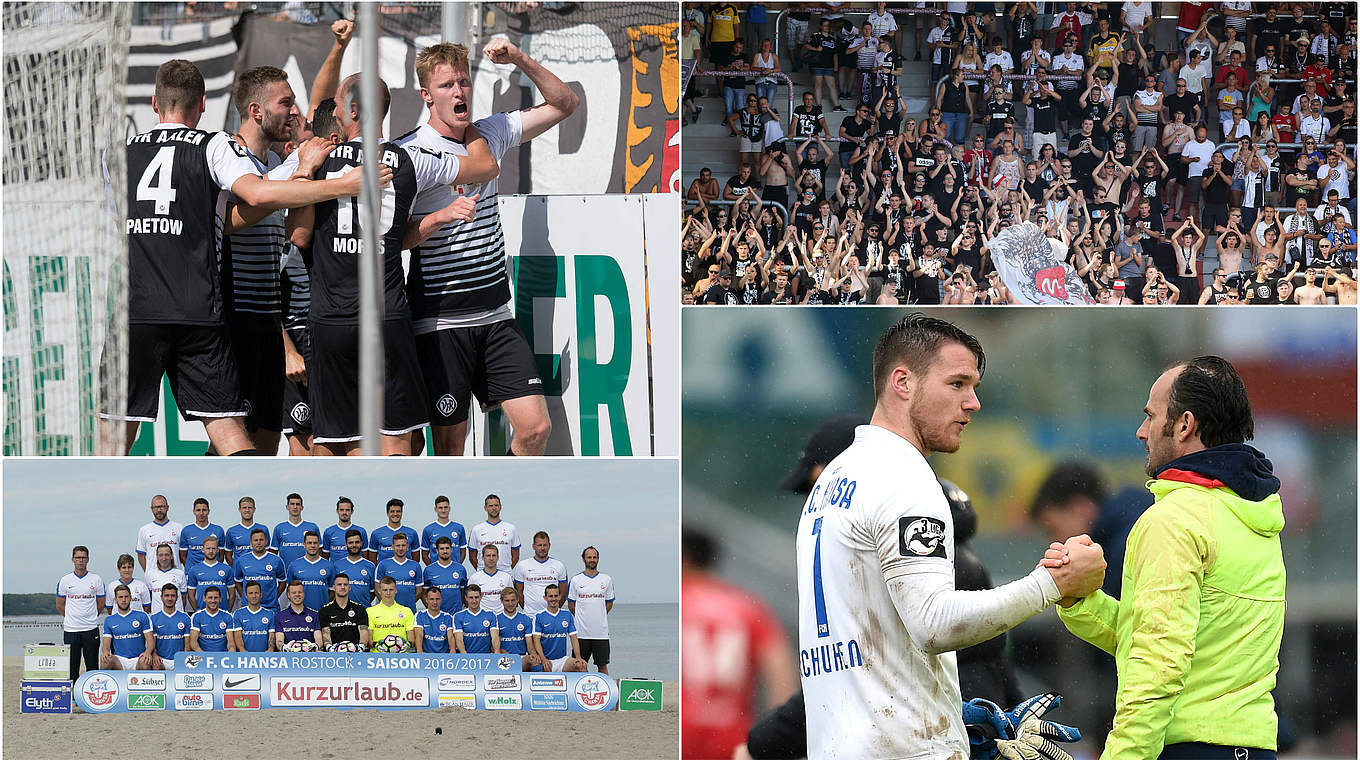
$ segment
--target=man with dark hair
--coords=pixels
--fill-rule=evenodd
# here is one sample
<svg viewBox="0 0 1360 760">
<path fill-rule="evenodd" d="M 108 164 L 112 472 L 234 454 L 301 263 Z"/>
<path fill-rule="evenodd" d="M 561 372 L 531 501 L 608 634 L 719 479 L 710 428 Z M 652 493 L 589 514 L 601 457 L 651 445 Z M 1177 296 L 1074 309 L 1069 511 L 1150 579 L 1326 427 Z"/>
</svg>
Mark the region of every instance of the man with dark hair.
<svg viewBox="0 0 1360 760">
<path fill-rule="evenodd" d="M 333 560 L 345 556 L 347 537 L 350 531 L 358 531 L 363 544 L 367 544 L 368 534 L 367 530 L 353 523 L 352 519 L 355 508 L 353 501 L 349 497 L 342 496 L 337 499 L 336 509 L 337 515 L 337 523 L 325 529 L 322 535 L 322 556 Z"/>
<path fill-rule="evenodd" d="M 877 402 L 869 424 L 856 429 L 854 442 L 824 467 L 801 513 L 797 537 L 800 663 L 808 727 L 808 756 L 907 756 L 929 750 L 938 756 L 967 754 L 955 651 L 992 639 L 1065 597 L 1090 594 L 1103 582 L 1105 563 L 1100 548 L 1086 536 L 1075 536 L 1059 546 L 1073 562 L 1039 567 L 1021 579 L 991 590 L 956 591 L 954 530 L 949 502 L 926 457 L 959 450 L 962 432 L 980 406 L 975 390 L 985 370 L 985 353 L 976 338 L 951 323 L 918 313 L 909 315 L 883 332 L 874 349 L 872 374 Z M 901 732 L 901 725 L 931 727 L 922 732 Z M 1021 732 L 1038 730 L 1027 722 Z"/>
<path fill-rule="evenodd" d="M 1105 755 L 1174 758 L 1275 758 L 1277 720 L 1272 697 L 1285 612 L 1285 573 L 1279 536 L 1284 523 L 1279 481 L 1264 454 L 1245 443 L 1255 434 L 1250 403 L 1242 380 L 1229 362 L 1217 356 L 1203 356 L 1171 366 L 1153 383 L 1136 436 L 1146 445 L 1148 485 L 1156 501 L 1135 524 L 1128 538 L 1121 599 L 1096 591 L 1083 599 L 1065 598 L 1058 614 L 1070 632 L 1117 657 L 1119 680 L 1114 726 L 1105 743 Z M 1064 553 L 1055 547 L 1048 557 Z"/>
<path fill-rule="evenodd" d="M 87 671 L 98 668 L 100 644 L 99 618 L 105 602 L 105 586 L 99 575 L 88 572 L 89 550 L 85 545 L 73 546 L 72 561 L 74 570 L 61 578 L 57 584 L 56 605 L 57 613 L 63 616 L 63 640 L 70 648 L 70 679 L 74 683 L 79 676 L 82 657 Z"/>
<path fill-rule="evenodd" d="M 303 497 L 295 492 L 287 495 L 286 502 L 287 519 L 277 524 L 274 529 L 270 546 L 282 558 L 285 568 L 294 560 L 305 555 L 304 541 L 307 531 L 320 533 L 320 529 L 314 522 L 302 520 L 301 516 L 304 508 Z"/>
<path fill-rule="evenodd" d="M 367 558 L 376 564 L 395 556 L 393 541 L 396 535 L 401 534 L 407 537 L 408 551 L 417 552 L 422 548 L 419 535 L 415 529 L 403 524 L 404 502 L 398 498 L 392 498 L 385 504 L 385 513 L 387 517 L 387 523 L 371 532 L 369 539 Z M 381 578 L 382 574 L 376 576 Z"/>
<path fill-rule="evenodd" d="M 535 554 L 528 559 L 515 565 L 512 572 L 514 586 L 523 602 L 524 611 L 533 616 L 547 608 L 544 593 L 548 586 L 558 586 L 561 600 L 566 601 L 568 588 L 568 577 L 564 563 L 549 556 L 551 545 L 549 535 L 544 531 L 538 531 L 533 535 L 532 546 Z"/>
<path fill-rule="evenodd" d="M 451 545 L 453 562 L 461 563 L 465 556 L 467 544 L 467 534 L 463 524 L 450 520 L 451 504 L 449 497 L 441 494 L 434 499 L 434 509 L 437 519 L 425 526 L 421 534 L 420 543 L 423 563 L 428 565 L 434 562 L 436 557 L 436 545 L 439 539 L 447 538 Z M 447 610 L 458 611 L 445 600 L 443 609 Z"/>
<path fill-rule="evenodd" d="M 344 573 L 349 579 L 349 596 L 356 603 L 365 607 L 369 606 L 373 596 L 376 578 L 376 564 L 364 556 L 365 541 L 360 530 L 352 527 L 345 535 L 345 553 L 341 555 L 332 554 L 331 560 L 337 575 Z"/>
</svg>

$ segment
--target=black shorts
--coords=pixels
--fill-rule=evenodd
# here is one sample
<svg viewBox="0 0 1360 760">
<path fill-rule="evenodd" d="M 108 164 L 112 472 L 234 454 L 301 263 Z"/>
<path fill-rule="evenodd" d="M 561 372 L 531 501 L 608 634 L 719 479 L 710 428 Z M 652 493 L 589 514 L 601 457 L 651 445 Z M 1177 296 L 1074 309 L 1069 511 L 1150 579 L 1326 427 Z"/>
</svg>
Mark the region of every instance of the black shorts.
<svg viewBox="0 0 1360 760">
<path fill-rule="evenodd" d="M 309 326 L 312 340 L 312 361 L 307 373 L 314 439 L 315 443 L 341 443 L 358 441 L 360 437 L 358 380 L 359 346 L 357 325 L 336 325 L 312 322 Z M 380 431 L 383 435 L 399 435 L 427 425 L 429 421 L 428 404 L 409 320 L 385 320 L 382 325 L 385 358 L 384 367 L 384 408 Z"/>
<path fill-rule="evenodd" d="M 248 432 L 260 429 L 275 431 L 281 430 L 284 377 L 284 355 L 282 337 L 277 323 L 267 318 L 258 319 L 247 317 L 229 322 L 229 336 L 238 367 L 241 391 L 248 414 L 245 421 Z"/>
<path fill-rule="evenodd" d="M 531 348 L 513 320 L 504 320 L 489 325 L 445 329 L 417 336 L 421 366 L 432 407 L 429 416 L 435 426 L 451 426 L 468 420 L 470 396 L 475 395 L 482 405 L 532 395 L 544 395 L 543 387 Z"/>
<path fill-rule="evenodd" d="M 578 639 L 581 660 L 590 662 L 593 655 L 596 666 L 607 666 L 610 660 L 610 643 L 608 639 Z"/>
<path fill-rule="evenodd" d="M 1166 159 L 1170 169 L 1168 180 L 1178 181 L 1184 184 L 1188 181 L 1188 164 L 1181 163 L 1181 154 L 1169 154 Z"/>
<path fill-rule="evenodd" d="M 312 412 L 308 385 L 285 379 L 284 383 L 282 407 L 280 412 L 283 425 L 282 432 L 289 436 L 304 437 L 312 435 Z M 289 335 L 295 346 L 305 359 L 308 371 L 312 370 L 310 336 L 305 329 L 289 328 Z"/>
<path fill-rule="evenodd" d="M 1229 217 L 1229 207 L 1225 204 L 1210 204 L 1203 207 L 1201 225 L 1201 229 L 1212 231 L 1218 225 L 1226 225 Z"/>
<path fill-rule="evenodd" d="M 171 391 L 181 414 L 187 419 L 242 417 L 247 413 L 240 391 L 237 366 L 224 325 L 210 326 L 157 324 L 130 324 L 128 331 L 127 406 L 125 410 L 103 409 L 101 416 L 107 419 L 152 422 L 157 418 L 162 377 L 168 377 Z M 107 354 L 106 361 L 101 363 L 101 375 L 106 383 L 110 381 Z"/>
</svg>

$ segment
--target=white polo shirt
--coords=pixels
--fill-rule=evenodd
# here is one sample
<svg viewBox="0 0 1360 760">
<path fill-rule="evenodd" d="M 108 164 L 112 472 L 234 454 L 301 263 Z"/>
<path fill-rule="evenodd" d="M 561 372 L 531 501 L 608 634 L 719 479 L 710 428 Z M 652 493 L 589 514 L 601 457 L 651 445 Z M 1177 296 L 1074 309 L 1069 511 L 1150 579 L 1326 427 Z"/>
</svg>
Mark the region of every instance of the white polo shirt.
<svg viewBox="0 0 1360 760">
<path fill-rule="evenodd" d="M 65 599 L 65 612 L 63 622 L 63 632 L 81 632 L 97 629 L 100 609 L 98 605 L 99 597 L 103 596 L 105 588 L 104 583 L 99 575 L 87 571 L 84 575 L 78 576 L 73 572 L 62 577 L 57 584 L 57 597 Z"/>
</svg>

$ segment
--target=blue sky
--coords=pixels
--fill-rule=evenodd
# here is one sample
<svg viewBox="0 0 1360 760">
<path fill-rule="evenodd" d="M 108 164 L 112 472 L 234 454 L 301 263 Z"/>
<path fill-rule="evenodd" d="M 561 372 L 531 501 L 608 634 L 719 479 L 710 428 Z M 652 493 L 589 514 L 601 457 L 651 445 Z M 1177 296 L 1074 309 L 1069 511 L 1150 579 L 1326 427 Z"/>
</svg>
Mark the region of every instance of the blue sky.
<svg viewBox="0 0 1360 760">
<path fill-rule="evenodd" d="M 3 591 L 13 593 L 50 592 L 60 576 L 71 570 L 70 547 L 83 543 L 91 549 L 91 569 L 107 580 L 116 576 L 116 556 L 133 552 L 139 526 L 151 520 L 150 498 L 159 492 L 169 498 L 171 520 L 192 523 L 191 504 L 197 496 L 210 500 L 212 521 L 226 528 L 240 521 L 235 507 L 240 496 L 251 495 L 257 502 L 256 520 L 272 526 L 285 519 L 285 496 L 294 490 L 305 497 L 303 517 L 324 528 L 335 523 L 335 500 L 342 494 L 356 502 L 355 522 L 371 530 L 385 523 L 384 504 L 394 496 L 406 502 L 404 522 L 418 530 L 434 520 L 433 499 L 446 494 L 452 502 L 452 519 L 468 527 L 485 519 L 481 501 L 489 492 L 499 494 L 504 508 L 501 517 L 517 526 L 523 543 L 522 557 L 531 556 L 531 534 L 542 529 L 552 536 L 552 555 L 564 561 L 570 574 L 581 570 L 580 551 L 589 544 L 601 551 L 600 570 L 613 575 L 619 602 L 678 602 L 678 474 L 675 460 L 509 459 L 256 459 L 48 459 L 6 459 L 3 465 Z"/>
</svg>

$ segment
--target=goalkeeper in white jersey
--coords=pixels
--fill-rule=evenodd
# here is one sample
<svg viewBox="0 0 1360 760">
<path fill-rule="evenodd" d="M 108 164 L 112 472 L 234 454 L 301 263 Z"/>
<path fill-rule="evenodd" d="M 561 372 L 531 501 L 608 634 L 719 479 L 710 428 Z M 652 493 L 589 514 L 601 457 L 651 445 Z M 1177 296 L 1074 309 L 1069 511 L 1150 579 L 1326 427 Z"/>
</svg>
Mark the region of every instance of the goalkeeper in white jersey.
<svg viewBox="0 0 1360 760">
<path fill-rule="evenodd" d="M 801 516 L 797 541 L 799 604 L 799 665 L 805 697 L 809 758 L 969 758 L 954 651 L 993 638 L 1065 597 L 1084 597 L 1102 584 L 1105 565 L 1100 547 L 1072 539 L 1066 544 L 1073 562 L 1060 567 L 1041 567 L 1018 581 L 990 590 L 956 591 L 954 585 L 953 528 L 949 505 L 926 459 L 932 453 L 957 451 L 963 429 L 980 406 L 975 390 L 986 366 L 979 341 L 948 322 L 914 313 L 887 330 L 878 340 L 872 365 L 877 404 L 869 425 L 858 427 L 853 444 L 828 464 L 815 483 Z"/>
</svg>

